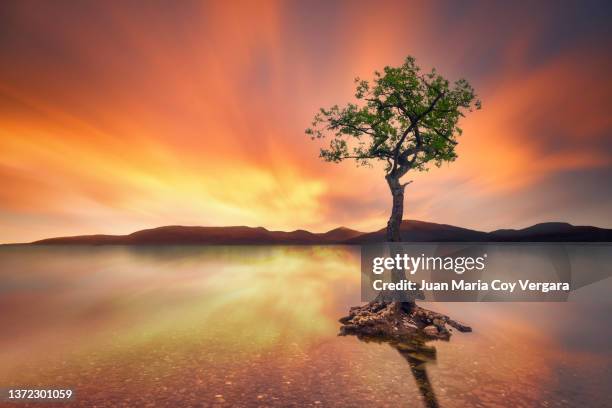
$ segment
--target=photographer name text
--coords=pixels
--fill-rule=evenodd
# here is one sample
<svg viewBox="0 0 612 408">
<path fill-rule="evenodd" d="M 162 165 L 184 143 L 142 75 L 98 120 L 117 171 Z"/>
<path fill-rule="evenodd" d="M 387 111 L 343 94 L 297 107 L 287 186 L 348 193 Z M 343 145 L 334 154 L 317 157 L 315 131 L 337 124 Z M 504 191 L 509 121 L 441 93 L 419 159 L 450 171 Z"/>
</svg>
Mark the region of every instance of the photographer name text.
<svg viewBox="0 0 612 408">
<path fill-rule="evenodd" d="M 536 282 L 528 280 L 508 281 L 504 281 L 496 279 L 489 282 L 480 280 L 476 281 L 454 280 L 454 279 L 449 282 L 430 282 L 423 280 L 419 282 L 410 280 L 403 279 L 396 282 L 385 282 L 382 280 L 373 280 L 372 287 L 378 291 L 414 291 L 418 290 L 423 291 L 490 291 L 488 290 L 513 293 L 518 290 L 527 291 L 534 291 L 546 293 L 556 291 L 570 291 L 570 286 L 568 282 Z"/>
</svg>

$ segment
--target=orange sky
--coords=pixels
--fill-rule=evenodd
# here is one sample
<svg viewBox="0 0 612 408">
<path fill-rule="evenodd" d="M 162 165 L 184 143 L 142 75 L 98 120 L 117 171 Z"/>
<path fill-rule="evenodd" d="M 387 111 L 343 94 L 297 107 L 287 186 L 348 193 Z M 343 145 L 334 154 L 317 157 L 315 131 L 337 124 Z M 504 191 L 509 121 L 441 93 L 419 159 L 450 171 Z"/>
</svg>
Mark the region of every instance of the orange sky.
<svg viewBox="0 0 612 408">
<path fill-rule="evenodd" d="M 302 133 L 318 107 L 351 101 L 354 76 L 366 77 L 386 64 L 398 64 L 410 53 L 425 69 L 433 66 L 453 80 L 463 75 L 473 84 L 483 102 L 483 109 L 470 115 L 463 123 L 457 161 L 426 173 L 405 176 L 416 181 L 406 189 L 406 218 L 427 220 L 486 230 L 554 220 L 611 227 L 612 178 L 612 91 L 608 7 L 603 3 L 514 7 L 484 3 L 447 4 L 292 2 L 77 2 L 7 1 L 0 12 L 0 242 L 27 241 L 45 237 L 91 233 L 125 233 L 158 225 L 251 225 L 286 230 L 300 228 L 321 231 L 342 225 L 369 231 L 383 227 L 391 202 L 381 169 L 356 168 L 353 163 L 329 164 L 318 160 L 318 146 Z"/>
</svg>

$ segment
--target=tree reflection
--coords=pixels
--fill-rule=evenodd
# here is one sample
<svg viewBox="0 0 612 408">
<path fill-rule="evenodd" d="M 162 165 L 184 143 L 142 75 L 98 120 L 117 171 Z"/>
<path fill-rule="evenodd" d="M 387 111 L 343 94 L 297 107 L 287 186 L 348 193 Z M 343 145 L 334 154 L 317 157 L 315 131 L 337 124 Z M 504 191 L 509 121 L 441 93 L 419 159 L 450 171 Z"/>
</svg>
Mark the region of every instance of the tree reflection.
<svg viewBox="0 0 612 408">
<path fill-rule="evenodd" d="M 415 380 L 420 393 L 423 397 L 426 408 L 438 408 L 439 404 L 427 373 L 427 365 L 436 360 L 436 351 L 435 347 L 425 344 L 433 339 L 418 333 L 413 334 L 415 335 L 403 336 L 400 338 L 376 336 L 371 336 L 355 335 L 361 341 L 368 342 L 385 343 L 396 349 L 409 365 L 411 373 Z"/>
</svg>

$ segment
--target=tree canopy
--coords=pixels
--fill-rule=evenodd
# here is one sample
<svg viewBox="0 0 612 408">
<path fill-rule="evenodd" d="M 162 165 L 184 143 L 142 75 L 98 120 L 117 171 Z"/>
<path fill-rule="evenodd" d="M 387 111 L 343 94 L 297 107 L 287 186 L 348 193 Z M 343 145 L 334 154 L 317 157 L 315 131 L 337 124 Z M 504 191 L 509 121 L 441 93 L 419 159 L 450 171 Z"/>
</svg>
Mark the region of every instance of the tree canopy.
<svg viewBox="0 0 612 408">
<path fill-rule="evenodd" d="M 411 169 L 422 171 L 427 169 L 427 164 L 431 162 L 438 166 L 447 161 L 453 161 L 457 156 L 455 149 L 458 137 L 463 131 L 457 124 L 466 111 L 479 110 L 481 105 L 471 85 L 464 79 L 457 80 L 452 85 L 434 69 L 423 74 L 410 55 L 400 67 L 385 66 L 382 72 L 375 71 L 372 81 L 355 78 L 357 103 L 349 103 L 344 106 L 335 105 L 327 109 L 323 108 L 315 115 L 311 127 L 305 130 L 313 139 L 330 138 L 329 146 L 320 150 L 320 158 L 330 162 L 338 162 L 348 159 L 355 159 L 359 165 L 371 165 L 372 161 L 381 160 L 386 162 L 385 170 L 388 177 L 399 179 Z"/>
</svg>

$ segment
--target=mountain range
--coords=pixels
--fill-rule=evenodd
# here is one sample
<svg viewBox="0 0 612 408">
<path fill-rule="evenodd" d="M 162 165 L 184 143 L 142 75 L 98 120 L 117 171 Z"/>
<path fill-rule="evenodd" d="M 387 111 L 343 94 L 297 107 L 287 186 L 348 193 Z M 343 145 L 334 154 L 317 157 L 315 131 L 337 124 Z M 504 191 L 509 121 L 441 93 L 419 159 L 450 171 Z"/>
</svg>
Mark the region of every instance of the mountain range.
<svg viewBox="0 0 612 408">
<path fill-rule="evenodd" d="M 271 231 L 262 227 L 232 226 L 226 227 L 174 226 L 165 226 L 157 228 L 141 230 L 127 235 L 90 235 L 50 238 L 30 243 L 36 245 L 70 244 L 109 245 L 259 245 L 290 244 L 298 245 L 335 244 L 358 245 L 385 241 L 385 229 L 367 233 L 341 227 L 322 233 L 314 233 L 304 230 L 286 231 Z M 401 227 L 401 234 L 403 242 L 612 242 L 612 229 L 607 229 L 588 226 L 575 226 L 568 223 L 557 222 L 541 223 L 522 229 L 502 229 L 489 232 L 484 232 L 443 224 L 412 220 L 403 220 Z"/>
</svg>

